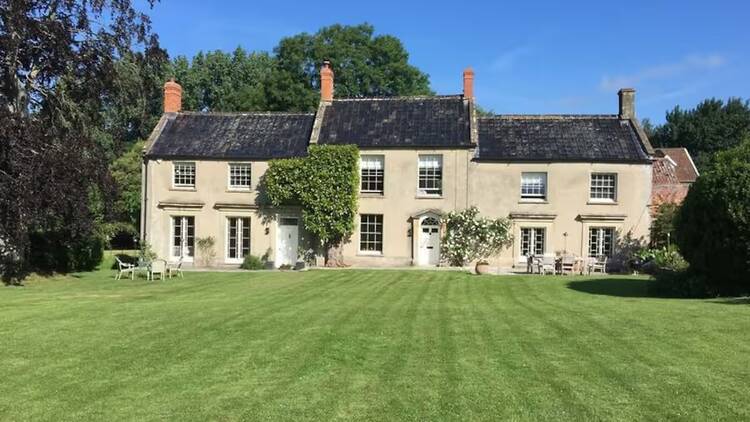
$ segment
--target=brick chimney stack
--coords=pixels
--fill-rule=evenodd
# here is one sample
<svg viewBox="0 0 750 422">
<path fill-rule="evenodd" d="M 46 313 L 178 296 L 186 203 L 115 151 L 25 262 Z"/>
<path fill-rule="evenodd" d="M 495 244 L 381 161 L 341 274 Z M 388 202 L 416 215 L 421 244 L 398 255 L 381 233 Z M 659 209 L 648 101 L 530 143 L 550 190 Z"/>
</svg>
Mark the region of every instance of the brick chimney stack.
<svg viewBox="0 0 750 422">
<path fill-rule="evenodd" d="M 467 67 L 463 72 L 463 94 L 465 99 L 472 100 L 474 99 L 474 72 L 471 67 Z"/>
<path fill-rule="evenodd" d="M 334 74 L 329 60 L 324 60 L 320 72 L 320 87 L 321 101 L 327 102 L 331 102 L 333 100 L 334 86 Z"/>
<path fill-rule="evenodd" d="M 618 94 L 619 98 L 619 118 L 624 120 L 629 119 L 635 119 L 635 89 L 631 88 L 624 88 L 619 90 Z"/>
<path fill-rule="evenodd" d="M 164 113 L 175 113 L 181 111 L 181 105 L 182 89 L 180 85 L 175 82 L 174 78 L 172 78 L 164 84 Z"/>
</svg>

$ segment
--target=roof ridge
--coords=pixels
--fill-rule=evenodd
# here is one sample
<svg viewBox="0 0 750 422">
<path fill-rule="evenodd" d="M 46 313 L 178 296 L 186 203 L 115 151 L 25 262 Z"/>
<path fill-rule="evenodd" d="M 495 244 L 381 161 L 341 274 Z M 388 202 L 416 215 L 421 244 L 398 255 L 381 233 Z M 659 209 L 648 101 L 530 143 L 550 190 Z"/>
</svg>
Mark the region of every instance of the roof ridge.
<svg viewBox="0 0 750 422">
<path fill-rule="evenodd" d="M 448 100 L 463 99 L 463 95 L 459 94 L 453 94 L 451 95 L 425 95 L 403 96 L 392 96 L 370 97 L 348 97 L 334 98 L 332 102 L 343 101 L 372 101 L 407 100 Z"/>
<path fill-rule="evenodd" d="M 316 113 L 310 112 L 292 112 L 270 111 L 260 111 L 238 112 L 209 112 L 187 111 L 182 111 L 176 114 L 180 115 L 203 116 L 275 116 L 312 116 Z"/>
<path fill-rule="evenodd" d="M 503 114 L 501 115 L 479 116 L 479 120 L 488 120 L 499 119 L 512 120 L 517 119 L 542 120 L 546 119 L 551 120 L 563 120 L 567 119 L 571 120 L 594 119 L 616 119 L 620 120 L 618 115 L 614 114 Z"/>
</svg>

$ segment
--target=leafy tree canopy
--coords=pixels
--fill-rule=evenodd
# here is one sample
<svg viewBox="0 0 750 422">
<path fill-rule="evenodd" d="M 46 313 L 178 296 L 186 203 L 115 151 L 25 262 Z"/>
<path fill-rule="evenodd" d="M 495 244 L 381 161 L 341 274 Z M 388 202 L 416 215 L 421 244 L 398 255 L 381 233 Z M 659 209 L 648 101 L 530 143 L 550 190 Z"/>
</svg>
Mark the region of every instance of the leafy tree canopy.
<svg viewBox="0 0 750 422">
<path fill-rule="evenodd" d="M 686 147 L 694 158 L 700 169 L 705 169 L 710 160 L 712 155 L 718 151 L 725 150 L 739 145 L 744 138 L 750 135 L 750 103 L 739 98 L 730 98 L 726 103 L 719 99 L 707 99 L 697 105 L 694 109 L 684 110 L 678 106 L 666 114 L 666 124 L 648 129 L 651 133 L 651 140 L 654 145 L 662 147 Z"/>
<path fill-rule="evenodd" d="M 149 35 L 149 18 L 134 9 L 128 0 L 108 1 L 0 0 L 0 137 L 3 141 L 0 145 L 0 271 L 5 281 L 16 282 L 30 266 L 32 257 L 49 256 L 44 250 L 53 251 L 60 259 L 45 260 L 56 267 L 71 270 L 90 265 L 104 242 L 94 240 L 101 232 L 98 227 L 110 196 L 106 161 L 101 159 L 105 154 L 96 136 L 107 128 L 102 113 L 112 96 L 117 59 L 125 57 L 134 45 L 153 46 L 157 44 L 156 37 Z M 32 236 L 42 240 L 37 249 L 32 251 Z"/>
</svg>

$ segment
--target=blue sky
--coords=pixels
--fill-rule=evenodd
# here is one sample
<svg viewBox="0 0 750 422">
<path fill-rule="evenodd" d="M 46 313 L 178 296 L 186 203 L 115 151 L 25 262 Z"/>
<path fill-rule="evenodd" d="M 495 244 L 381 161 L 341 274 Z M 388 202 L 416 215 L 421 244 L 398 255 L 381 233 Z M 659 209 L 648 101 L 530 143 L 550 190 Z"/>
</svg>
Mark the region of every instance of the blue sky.
<svg viewBox="0 0 750 422">
<path fill-rule="evenodd" d="M 232 50 L 239 45 L 248 50 L 271 50 L 281 37 L 302 32 L 314 32 L 320 27 L 336 23 L 351 24 L 366 22 L 373 24 L 377 32 L 395 35 L 402 40 L 410 55 L 410 62 L 429 74 L 433 90 L 442 95 L 461 92 L 461 71 L 471 65 L 476 73 L 476 96 L 480 104 L 498 113 L 615 113 L 617 108 L 617 89 L 625 86 L 637 88 L 637 115 L 662 123 L 666 110 L 678 105 L 690 108 L 706 97 L 750 96 L 750 61 L 748 54 L 750 43 L 750 1 L 551 1 L 547 2 L 455 1 L 318 1 L 310 2 L 161 0 L 150 13 L 154 29 L 171 55 L 192 55 L 200 50 Z"/>
</svg>

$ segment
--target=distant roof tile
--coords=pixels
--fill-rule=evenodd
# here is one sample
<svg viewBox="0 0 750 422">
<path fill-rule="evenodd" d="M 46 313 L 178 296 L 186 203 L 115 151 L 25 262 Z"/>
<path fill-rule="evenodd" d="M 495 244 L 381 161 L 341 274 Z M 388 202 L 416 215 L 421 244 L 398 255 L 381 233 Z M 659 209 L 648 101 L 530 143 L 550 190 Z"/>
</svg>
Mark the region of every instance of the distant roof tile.
<svg viewBox="0 0 750 422">
<path fill-rule="evenodd" d="M 200 113 L 184 112 L 168 117 L 165 126 L 148 151 L 148 156 L 171 158 L 262 159 L 266 159 L 305 156 L 314 120 L 314 114 L 298 113 Z"/>
<path fill-rule="evenodd" d="M 674 148 L 657 148 L 656 151 L 662 155 L 667 156 L 675 162 L 675 174 L 680 183 L 693 183 L 699 175 L 699 173 L 687 149 L 682 147 L 678 147 Z"/>
<path fill-rule="evenodd" d="M 558 161 L 581 162 L 620 162 L 647 163 L 649 160 L 637 132 L 629 120 L 621 120 L 616 115 L 501 115 L 480 118 L 478 122 L 479 142 L 478 160 L 513 161 Z"/>
<path fill-rule="evenodd" d="M 468 103 L 462 96 L 435 96 L 433 97 L 405 97 L 354 99 L 334 99 L 330 105 L 326 107 L 321 130 L 318 140 L 319 144 L 354 144 L 364 148 L 397 147 L 471 147 L 470 130 L 470 113 Z"/>
</svg>

